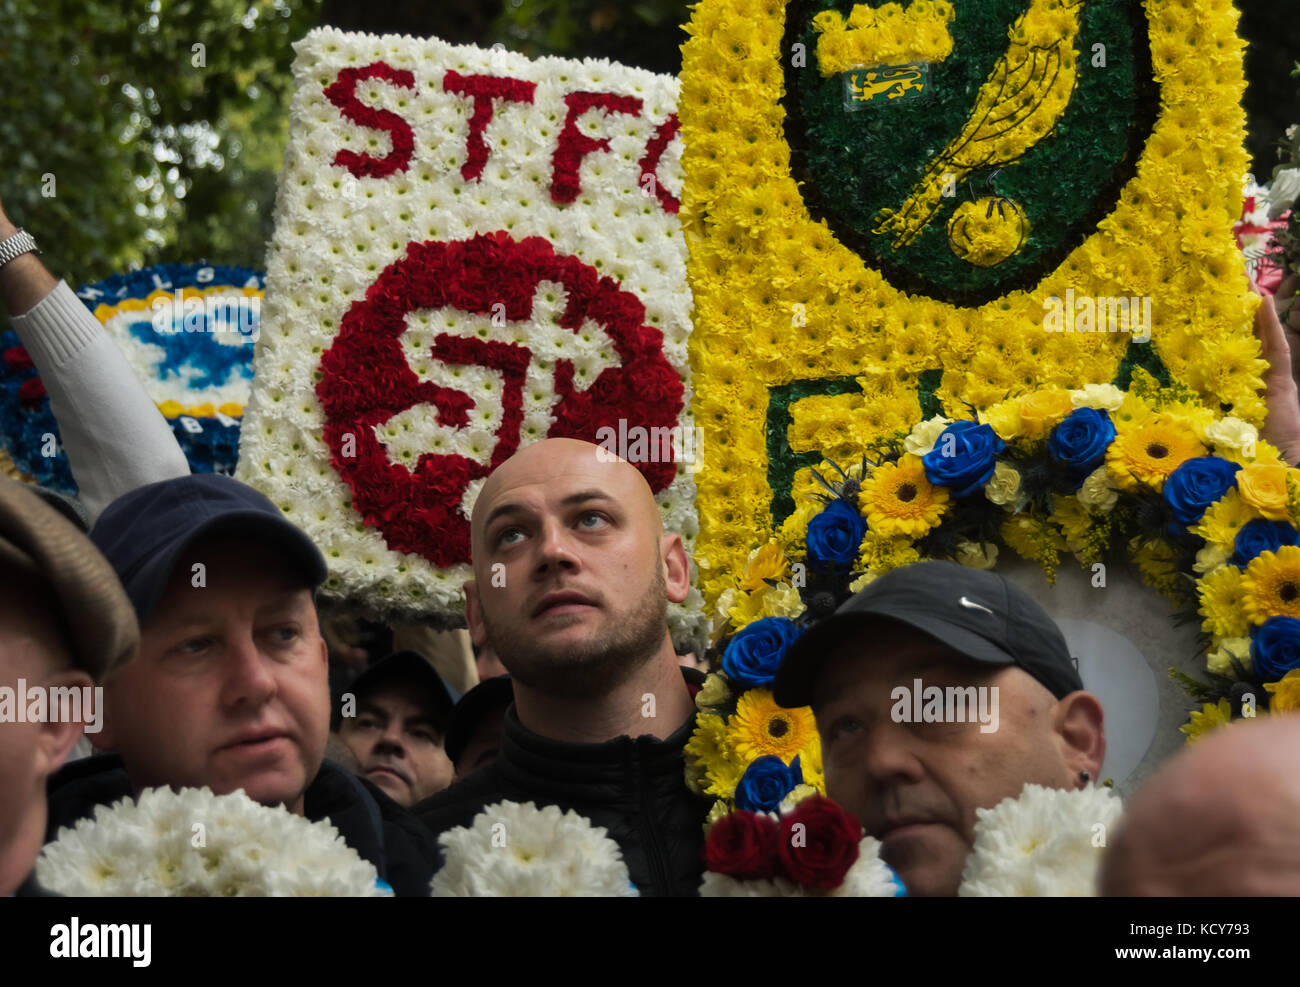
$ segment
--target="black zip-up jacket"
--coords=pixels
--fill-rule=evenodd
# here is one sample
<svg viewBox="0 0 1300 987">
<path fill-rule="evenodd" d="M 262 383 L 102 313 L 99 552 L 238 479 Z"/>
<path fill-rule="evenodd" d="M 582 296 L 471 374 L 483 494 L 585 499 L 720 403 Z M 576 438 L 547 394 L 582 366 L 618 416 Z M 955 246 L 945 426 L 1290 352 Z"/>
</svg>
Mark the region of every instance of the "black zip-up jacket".
<svg viewBox="0 0 1300 987">
<path fill-rule="evenodd" d="M 377 868 L 380 879 L 389 884 L 397 896 L 427 896 L 439 849 L 427 830 L 405 809 L 372 784 L 326 759 L 304 794 L 304 816 L 313 823 L 327 818 L 351 848 Z M 121 758 L 107 753 L 71 762 L 50 778 L 47 787 L 49 817 L 45 841 L 53 840 L 62 826 L 73 826 L 80 818 L 92 818 L 96 805 L 106 805 L 134 795 Z"/>
<path fill-rule="evenodd" d="M 703 871 L 704 823 L 713 800 L 690 793 L 685 783 L 684 747 L 694 730 L 694 716 L 664 741 L 647 735 L 634 738 L 624 736 L 599 744 L 566 743 L 544 738 L 524 728 L 511 705 L 506 712 L 500 750 L 495 763 L 413 807 L 411 811 L 437 835 L 456 826 L 469 826 L 482 809 L 501 800 L 571 809 L 605 830 L 621 849 L 631 880 L 643 896 L 696 896 Z M 682 669 L 694 693 L 703 678 L 697 670 Z"/>
</svg>

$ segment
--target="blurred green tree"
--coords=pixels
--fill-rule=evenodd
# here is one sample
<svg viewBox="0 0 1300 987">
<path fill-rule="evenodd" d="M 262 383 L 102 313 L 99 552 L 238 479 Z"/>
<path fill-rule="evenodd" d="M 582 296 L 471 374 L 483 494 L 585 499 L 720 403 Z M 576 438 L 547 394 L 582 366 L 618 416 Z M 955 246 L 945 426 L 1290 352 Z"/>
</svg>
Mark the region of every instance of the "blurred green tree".
<svg viewBox="0 0 1300 987">
<path fill-rule="evenodd" d="M 0 91 L 0 195 L 11 218 L 34 229 L 51 268 L 75 282 L 95 280 L 137 264 L 199 259 L 261 267 L 270 230 L 275 181 L 287 136 L 287 110 L 291 88 L 292 42 L 316 24 L 320 6 L 312 0 L 159 0 L 126 4 L 79 0 L 0 0 L 0 64 L 5 82 Z"/>
</svg>

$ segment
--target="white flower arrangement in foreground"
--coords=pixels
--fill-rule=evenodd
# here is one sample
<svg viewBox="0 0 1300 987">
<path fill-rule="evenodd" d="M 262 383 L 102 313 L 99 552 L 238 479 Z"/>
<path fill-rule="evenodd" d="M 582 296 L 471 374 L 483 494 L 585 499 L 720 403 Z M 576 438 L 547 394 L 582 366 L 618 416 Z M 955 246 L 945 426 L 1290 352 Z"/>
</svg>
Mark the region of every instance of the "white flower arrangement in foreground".
<svg viewBox="0 0 1300 987">
<path fill-rule="evenodd" d="M 1096 876 L 1107 838 L 1122 814 L 1122 801 L 1106 787 L 1092 787 L 1076 790 L 1052 789 L 1028 783 L 1019 798 L 1006 798 L 993 809 L 978 809 L 974 848 L 965 865 L 959 896 L 994 897 L 1087 897 L 1096 896 Z"/>
<path fill-rule="evenodd" d="M 360 857 L 328 822 L 312 822 L 283 808 L 259 805 L 241 791 L 218 796 L 206 789 L 146 789 L 135 799 L 123 799 L 110 806 L 96 806 L 94 818 L 79 820 L 75 827 L 64 827 L 38 858 L 35 876 L 41 885 L 64 896 L 96 897 L 349 897 L 392 896 L 379 882 L 375 867 Z"/>
<path fill-rule="evenodd" d="M 619 847 L 602 827 L 595 827 L 588 819 L 571 810 L 565 812 L 553 805 L 538 809 L 535 804 L 503 801 L 484 808 L 468 827 L 455 827 L 438 837 L 444 852 L 444 865 L 432 880 L 431 893 L 434 897 L 637 897 Z"/>
</svg>

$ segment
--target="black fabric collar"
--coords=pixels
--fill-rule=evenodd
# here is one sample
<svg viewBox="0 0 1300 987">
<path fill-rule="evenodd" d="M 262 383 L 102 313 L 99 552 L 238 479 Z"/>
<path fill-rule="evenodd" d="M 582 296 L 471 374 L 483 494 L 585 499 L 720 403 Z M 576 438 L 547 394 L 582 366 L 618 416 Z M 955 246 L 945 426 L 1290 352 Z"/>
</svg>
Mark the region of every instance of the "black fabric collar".
<svg viewBox="0 0 1300 987">
<path fill-rule="evenodd" d="M 502 775 L 522 782 L 542 778 L 564 785 L 570 784 L 623 786 L 627 781 L 629 767 L 636 763 L 645 776 L 682 777 L 684 772 L 684 747 L 692 735 L 695 723 L 695 712 L 668 737 L 661 740 L 648 734 L 633 738 L 626 735 L 600 743 L 577 743 L 554 740 L 532 732 L 519 721 L 513 702 L 506 711 L 500 750 L 495 765 Z M 682 672 L 688 686 L 701 686 L 704 676 L 698 670 L 682 667 Z"/>
</svg>

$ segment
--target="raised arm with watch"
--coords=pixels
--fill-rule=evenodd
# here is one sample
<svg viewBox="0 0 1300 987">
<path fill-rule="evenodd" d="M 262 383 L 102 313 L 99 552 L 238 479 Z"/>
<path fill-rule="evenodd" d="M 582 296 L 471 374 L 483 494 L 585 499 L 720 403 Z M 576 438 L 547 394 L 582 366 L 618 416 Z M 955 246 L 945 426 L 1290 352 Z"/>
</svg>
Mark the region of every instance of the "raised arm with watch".
<svg viewBox="0 0 1300 987">
<path fill-rule="evenodd" d="M 12 223 L 0 202 L 0 301 L 47 389 L 64 448 L 84 506 L 92 522 L 112 500 L 138 486 L 189 473 L 188 463 L 166 422 L 110 336 L 65 283 L 55 278 L 39 259 L 35 236 Z"/>
</svg>

